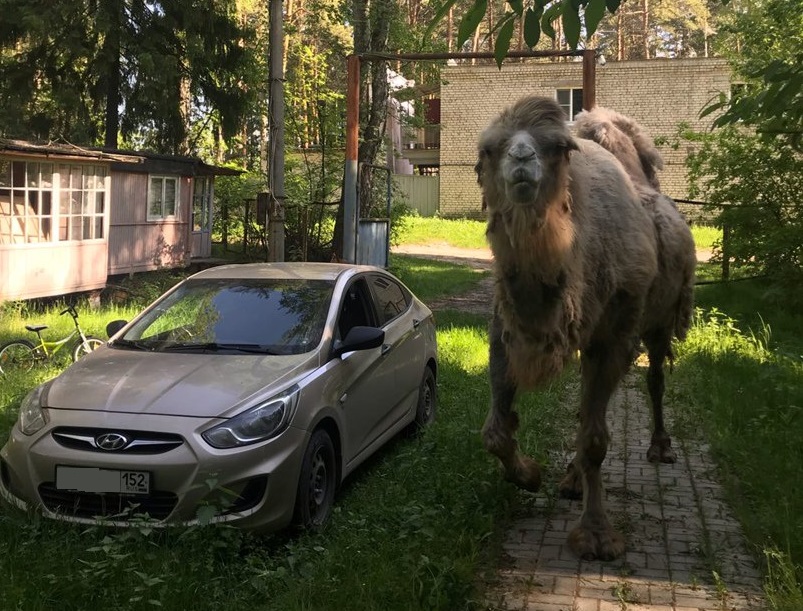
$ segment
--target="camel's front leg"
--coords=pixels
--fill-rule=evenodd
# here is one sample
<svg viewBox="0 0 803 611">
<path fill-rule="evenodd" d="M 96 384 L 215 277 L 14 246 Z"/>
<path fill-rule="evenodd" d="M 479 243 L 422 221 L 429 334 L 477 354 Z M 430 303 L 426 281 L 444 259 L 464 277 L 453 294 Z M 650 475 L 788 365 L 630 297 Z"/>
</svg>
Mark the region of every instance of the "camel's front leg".
<svg viewBox="0 0 803 611">
<path fill-rule="evenodd" d="M 492 404 L 483 428 L 482 435 L 485 448 L 500 459 L 505 470 L 505 475 L 508 480 L 533 493 L 539 489 L 541 482 L 540 468 L 534 460 L 520 453 L 514 434 L 518 426 L 518 414 L 512 409 L 517 389 L 508 372 L 508 359 L 502 337 L 502 324 L 495 314 L 490 327 L 490 377 L 492 397 Z"/>
<path fill-rule="evenodd" d="M 630 351 L 629 346 L 605 345 L 597 344 L 588 348 L 582 355 L 582 381 L 580 423 L 577 439 L 577 455 L 572 463 L 581 470 L 583 485 L 583 512 L 579 525 L 570 532 L 568 542 L 574 553 L 584 559 L 596 559 L 611 560 L 621 555 L 626 547 L 623 536 L 614 530 L 608 519 L 603 504 L 603 492 L 600 469 L 607 452 L 609 437 L 606 421 L 606 411 L 610 397 L 629 366 Z"/>
</svg>

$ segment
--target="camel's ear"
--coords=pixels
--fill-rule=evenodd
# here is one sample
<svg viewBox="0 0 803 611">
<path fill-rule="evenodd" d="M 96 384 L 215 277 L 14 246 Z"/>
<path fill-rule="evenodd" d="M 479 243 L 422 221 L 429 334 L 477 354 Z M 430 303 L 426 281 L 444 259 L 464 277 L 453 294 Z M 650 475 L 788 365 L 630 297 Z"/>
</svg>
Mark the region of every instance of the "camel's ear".
<svg viewBox="0 0 803 611">
<path fill-rule="evenodd" d="M 566 160 L 568 161 L 572 151 L 579 151 L 579 146 L 575 140 L 575 139 L 569 136 L 563 148 L 563 152 Z"/>
</svg>

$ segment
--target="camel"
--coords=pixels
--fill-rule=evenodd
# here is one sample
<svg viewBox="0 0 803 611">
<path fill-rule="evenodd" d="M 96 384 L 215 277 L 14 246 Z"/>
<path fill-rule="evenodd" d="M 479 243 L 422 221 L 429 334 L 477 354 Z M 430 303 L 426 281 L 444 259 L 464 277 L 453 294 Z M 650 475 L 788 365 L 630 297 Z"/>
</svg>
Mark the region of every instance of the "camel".
<svg viewBox="0 0 803 611">
<path fill-rule="evenodd" d="M 487 215 L 487 238 L 494 257 L 495 288 L 490 333 L 490 379 L 492 404 L 481 434 L 486 449 L 500 459 L 508 480 L 535 493 L 542 483 L 538 462 L 520 452 L 515 437 L 519 418 L 513 406 L 518 392 L 535 389 L 554 379 L 579 352 L 581 368 L 580 421 L 576 439 L 576 455 L 560 488 L 564 494 L 583 497 L 583 512 L 578 525 L 569 533 L 568 544 L 583 559 L 615 559 L 625 551 L 624 537 L 614 530 L 605 512 L 600 470 L 610 440 L 605 418 L 609 399 L 634 360 L 640 341 L 646 346 L 650 362 L 647 377 L 655 424 L 648 459 L 666 463 L 675 459 L 663 421 L 664 361 L 672 358 L 672 338 L 683 339 L 690 324 L 696 256 L 690 230 L 671 200 L 660 193 L 655 169 L 661 165 L 660 156 L 638 126 L 629 119 L 630 131 L 615 126 L 611 114 L 586 115 L 583 133 L 602 142 L 572 137 L 561 109 L 553 99 L 531 96 L 519 100 L 494 118 L 479 138 L 476 170 Z"/>
</svg>

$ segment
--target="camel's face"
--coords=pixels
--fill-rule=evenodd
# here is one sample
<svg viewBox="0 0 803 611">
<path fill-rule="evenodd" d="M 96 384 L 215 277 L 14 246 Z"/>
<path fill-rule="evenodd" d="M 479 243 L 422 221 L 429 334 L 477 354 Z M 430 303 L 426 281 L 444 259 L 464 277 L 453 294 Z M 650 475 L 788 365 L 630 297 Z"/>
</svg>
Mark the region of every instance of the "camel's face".
<svg viewBox="0 0 803 611">
<path fill-rule="evenodd" d="M 562 182 L 561 177 L 565 175 L 568 151 L 576 147 L 562 124 L 559 129 L 538 130 L 536 126 L 526 129 L 522 127 L 512 128 L 497 125 L 491 127 L 482 135 L 479 145 L 479 160 L 475 168 L 487 202 L 490 207 L 509 206 L 532 206 L 539 216 L 545 211 L 539 209 L 546 205 Z"/>
<path fill-rule="evenodd" d="M 527 131 L 519 131 L 512 135 L 502 153 L 499 160 L 499 176 L 504 186 L 507 199 L 514 203 L 523 204 L 535 201 L 543 175 L 543 165 L 539 157 L 535 141 Z"/>
</svg>

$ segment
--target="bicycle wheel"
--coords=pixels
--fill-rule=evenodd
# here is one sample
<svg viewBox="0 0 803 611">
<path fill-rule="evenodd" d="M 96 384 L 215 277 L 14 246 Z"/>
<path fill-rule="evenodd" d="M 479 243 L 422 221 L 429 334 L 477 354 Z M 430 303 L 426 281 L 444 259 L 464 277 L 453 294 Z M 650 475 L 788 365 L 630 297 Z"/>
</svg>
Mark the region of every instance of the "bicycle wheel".
<svg viewBox="0 0 803 611">
<path fill-rule="evenodd" d="M 34 346 L 29 341 L 22 339 L 18 339 L 6 343 L 0 349 L 0 373 L 4 374 L 19 373 L 26 373 L 32 369 L 35 359 Z"/>
<path fill-rule="evenodd" d="M 93 351 L 105 343 L 102 339 L 92 336 L 86 336 L 86 342 L 79 341 L 74 347 L 72 353 L 73 362 L 76 361 Z"/>
</svg>

